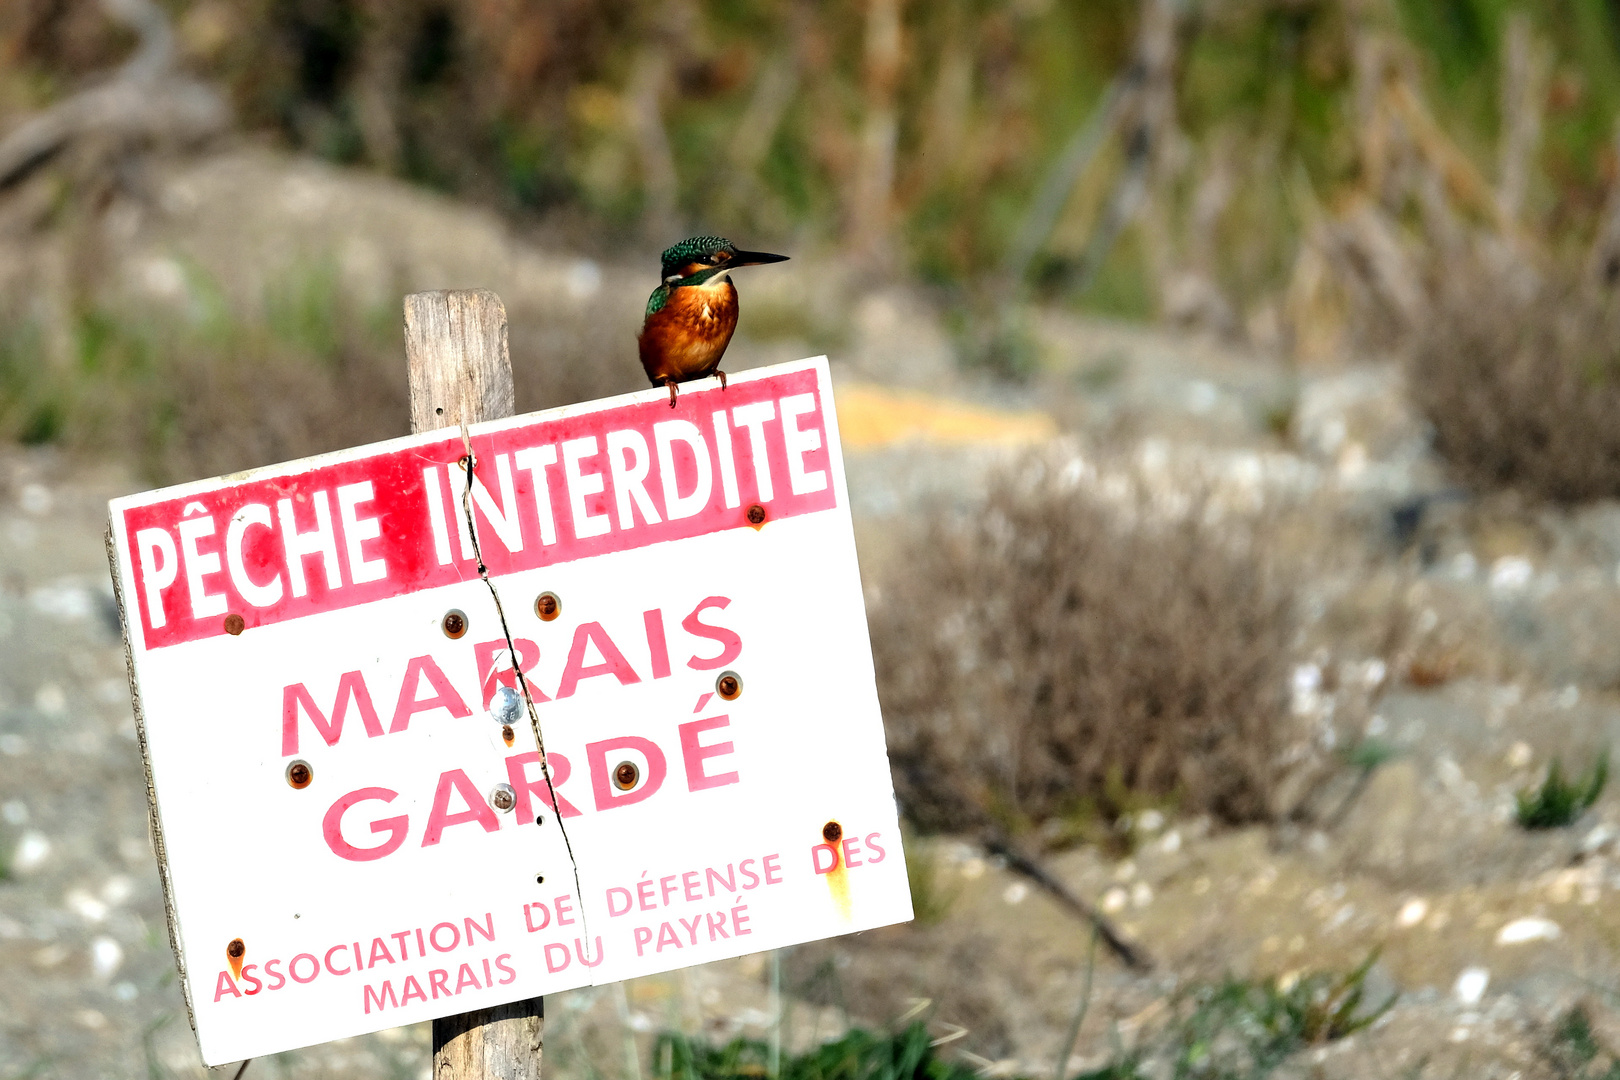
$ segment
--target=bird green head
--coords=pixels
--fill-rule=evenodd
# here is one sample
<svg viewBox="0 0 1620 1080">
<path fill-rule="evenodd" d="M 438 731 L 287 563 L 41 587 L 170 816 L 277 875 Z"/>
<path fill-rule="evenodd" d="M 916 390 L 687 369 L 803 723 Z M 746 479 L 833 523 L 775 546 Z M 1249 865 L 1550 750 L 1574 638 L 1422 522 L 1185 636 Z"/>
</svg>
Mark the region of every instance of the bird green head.
<svg viewBox="0 0 1620 1080">
<path fill-rule="evenodd" d="M 737 267 L 785 261 L 787 256 L 758 252 L 739 250 L 729 240 L 714 236 L 700 236 L 687 239 L 662 252 L 662 282 L 672 286 L 699 285 L 727 274 Z"/>
</svg>

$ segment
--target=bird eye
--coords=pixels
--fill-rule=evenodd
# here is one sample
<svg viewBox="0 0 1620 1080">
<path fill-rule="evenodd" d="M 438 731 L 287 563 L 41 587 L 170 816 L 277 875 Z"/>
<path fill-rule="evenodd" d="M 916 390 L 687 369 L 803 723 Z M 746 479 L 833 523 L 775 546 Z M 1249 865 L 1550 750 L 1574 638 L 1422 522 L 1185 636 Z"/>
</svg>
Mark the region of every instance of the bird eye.
<svg viewBox="0 0 1620 1080">
<path fill-rule="evenodd" d="M 731 252 L 722 250 L 715 253 L 712 260 L 717 263 L 728 261 L 733 257 Z"/>
</svg>

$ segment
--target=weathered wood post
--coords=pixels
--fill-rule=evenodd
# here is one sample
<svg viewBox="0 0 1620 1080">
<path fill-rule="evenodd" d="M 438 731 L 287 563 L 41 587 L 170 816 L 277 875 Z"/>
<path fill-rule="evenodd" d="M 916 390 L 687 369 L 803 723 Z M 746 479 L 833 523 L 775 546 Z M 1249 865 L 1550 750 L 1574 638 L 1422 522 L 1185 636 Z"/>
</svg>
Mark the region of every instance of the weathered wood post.
<svg viewBox="0 0 1620 1080">
<path fill-rule="evenodd" d="M 404 298 L 404 318 L 413 433 L 513 416 L 515 405 L 506 313 L 501 299 L 489 289 L 413 293 Z M 535 998 L 439 1019 L 433 1022 L 433 1080 L 540 1080 L 542 1064 L 543 999 Z"/>
</svg>

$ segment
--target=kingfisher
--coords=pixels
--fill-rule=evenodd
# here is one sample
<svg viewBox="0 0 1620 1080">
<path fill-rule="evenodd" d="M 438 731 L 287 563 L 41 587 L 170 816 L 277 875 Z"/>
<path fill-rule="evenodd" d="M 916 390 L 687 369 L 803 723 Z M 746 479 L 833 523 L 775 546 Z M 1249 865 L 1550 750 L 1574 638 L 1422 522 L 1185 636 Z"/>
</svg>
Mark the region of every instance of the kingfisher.
<svg viewBox="0 0 1620 1080">
<path fill-rule="evenodd" d="M 662 281 L 649 297 L 643 325 L 638 335 L 640 359 L 653 386 L 668 385 L 672 409 L 677 404 L 677 384 L 717 374 L 724 390 L 727 377 L 718 368 L 738 322 L 738 293 L 729 276 L 738 267 L 787 261 L 787 256 L 737 249 L 729 240 L 714 236 L 698 236 L 686 240 L 662 252 Z"/>
</svg>

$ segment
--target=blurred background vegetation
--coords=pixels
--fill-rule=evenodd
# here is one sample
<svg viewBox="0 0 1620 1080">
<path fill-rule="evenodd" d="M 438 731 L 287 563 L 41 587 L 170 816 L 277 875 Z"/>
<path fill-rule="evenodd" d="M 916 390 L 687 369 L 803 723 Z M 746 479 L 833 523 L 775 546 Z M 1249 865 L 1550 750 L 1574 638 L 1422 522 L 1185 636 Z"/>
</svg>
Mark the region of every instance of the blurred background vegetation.
<svg viewBox="0 0 1620 1080">
<path fill-rule="evenodd" d="M 606 249 L 703 228 L 746 234 L 755 245 L 832 246 L 874 273 L 911 276 L 955 300 L 1017 272 L 1047 299 L 1115 315 L 1193 317 L 1267 338 L 1294 329 L 1319 296 L 1320 262 L 1348 244 L 1317 235 L 1369 204 L 1386 213 L 1396 234 L 1422 228 L 1425 175 L 1462 218 L 1562 254 L 1587 250 L 1600 232 L 1617 165 L 1613 120 L 1620 105 L 1620 5 L 1604 0 L 1143 0 L 937 0 L 659 0 L 165 0 L 186 69 L 226 87 L 244 129 L 337 162 L 362 164 L 486 204 L 518 218 L 555 223 Z M 92 0 L 14 0 L 0 12 L 0 129 L 63 98 L 128 56 L 135 40 Z M 1113 136 L 1074 161 L 1075 139 L 1107 112 L 1115 88 Z M 1060 196 L 1050 223 L 1030 220 L 1044 183 Z"/>
</svg>

